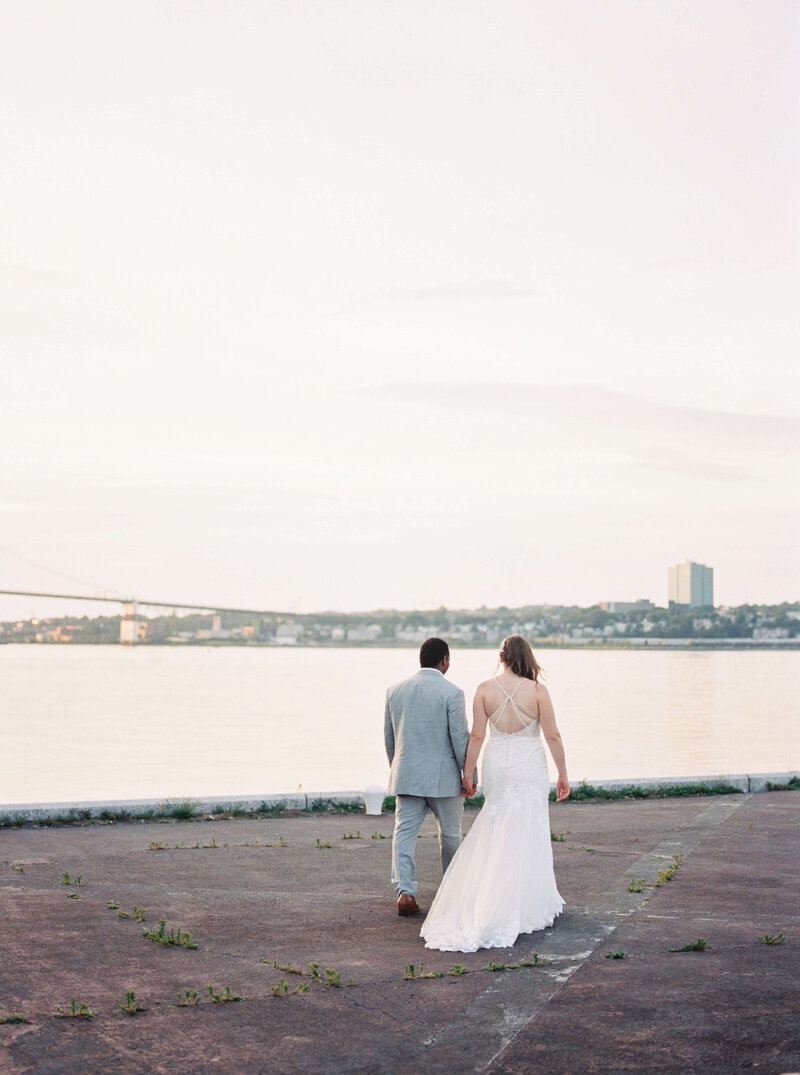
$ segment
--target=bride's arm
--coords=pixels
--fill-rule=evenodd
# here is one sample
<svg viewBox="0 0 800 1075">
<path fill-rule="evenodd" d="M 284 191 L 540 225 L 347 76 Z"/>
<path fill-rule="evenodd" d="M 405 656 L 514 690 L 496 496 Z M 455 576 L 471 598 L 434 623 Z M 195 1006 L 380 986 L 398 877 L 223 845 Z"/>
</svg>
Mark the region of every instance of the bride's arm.
<svg viewBox="0 0 800 1075">
<path fill-rule="evenodd" d="M 473 795 L 476 787 L 476 770 L 478 757 L 485 737 L 488 716 L 485 708 L 482 684 L 477 689 L 473 703 L 473 723 L 469 739 L 462 781 L 462 788 L 467 795 Z"/>
<path fill-rule="evenodd" d="M 561 801 L 570 795 L 570 787 L 567 772 L 564 748 L 556 722 L 553 705 L 547 688 L 541 684 L 537 684 L 537 696 L 539 704 L 539 718 L 541 727 L 558 773 L 556 785 L 556 801 Z"/>
</svg>

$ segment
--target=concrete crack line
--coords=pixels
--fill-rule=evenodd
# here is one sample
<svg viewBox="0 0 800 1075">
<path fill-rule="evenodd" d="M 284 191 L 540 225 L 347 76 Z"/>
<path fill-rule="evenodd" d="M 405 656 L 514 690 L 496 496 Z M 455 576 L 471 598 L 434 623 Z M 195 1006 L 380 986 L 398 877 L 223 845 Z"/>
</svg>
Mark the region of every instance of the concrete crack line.
<svg viewBox="0 0 800 1075">
<path fill-rule="evenodd" d="M 624 919 L 646 906 L 653 893 L 651 888 L 646 895 L 628 892 L 625 881 L 633 877 L 652 876 L 678 853 L 688 856 L 715 828 L 726 820 L 746 799 L 712 802 L 625 868 L 613 885 L 599 894 L 585 906 L 563 916 L 557 925 L 545 931 L 543 941 L 552 940 L 557 944 L 561 965 L 550 974 L 534 972 L 527 976 L 523 1006 L 516 971 L 498 974 L 495 981 L 474 998 L 456 1019 L 420 1045 L 417 1055 L 418 1064 L 429 1072 L 463 1067 L 465 1055 L 475 1057 L 471 1071 L 484 1073 L 500 1058 L 521 1032 L 558 993 Z M 538 950 L 542 958 L 552 958 L 549 954 L 540 942 Z"/>
</svg>

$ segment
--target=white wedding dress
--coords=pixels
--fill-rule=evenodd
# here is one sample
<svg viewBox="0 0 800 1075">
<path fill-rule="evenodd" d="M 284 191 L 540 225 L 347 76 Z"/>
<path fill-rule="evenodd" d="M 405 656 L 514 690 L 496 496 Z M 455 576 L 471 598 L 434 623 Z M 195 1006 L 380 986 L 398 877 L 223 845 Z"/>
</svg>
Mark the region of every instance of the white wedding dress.
<svg viewBox="0 0 800 1075">
<path fill-rule="evenodd" d="M 427 948 L 444 951 L 473 952 L 481 948 L 507 948 L 514 944 L 518 935 L 549 927 L 565 905 L 555 883 L 548 808 L 549 777 L 539 721 L 523 712 L 513 699 L 522 679 L 510 696 L 497 679 L 493 680 L 506 696 L 499 708 L 489 717 L 490 737 L 484 751 L 481 785 L 486 801 L 451 862 L 420 931 Z"/>
</svg>

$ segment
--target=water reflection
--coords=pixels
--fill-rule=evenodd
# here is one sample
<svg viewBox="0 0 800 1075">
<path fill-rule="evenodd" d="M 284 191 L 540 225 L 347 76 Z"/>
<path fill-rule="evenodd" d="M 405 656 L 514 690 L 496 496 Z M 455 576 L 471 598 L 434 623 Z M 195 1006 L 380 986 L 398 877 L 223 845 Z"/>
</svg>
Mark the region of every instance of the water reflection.
<svg viewBox="0 0 800 1075">
<path fill-rule="evenodd" d="M 354 790 L 386 778 L 382 739 L 385 687 L 417 668 L 414 650 L 295 650 L 193 647 L 185 649 L 154 648 L 9 646 L 0 647 L 3 682 L 3 751 L 0 763 L 0 802 L 14 802 L 283 793 L 301 786 L 308 791 Z M 800 694 L 800 652 L 661 652 L 541 650 L 540 654 L 567 747 L 570 775 L 575 780 L 790 770 L 800 765 L 800 733 L 797 716 Z M 484 650 L 454 650 L 450 678 L 466 690 L 469 705 L 475 684 L 496 670 L 495 654 Z"/>
</svg>

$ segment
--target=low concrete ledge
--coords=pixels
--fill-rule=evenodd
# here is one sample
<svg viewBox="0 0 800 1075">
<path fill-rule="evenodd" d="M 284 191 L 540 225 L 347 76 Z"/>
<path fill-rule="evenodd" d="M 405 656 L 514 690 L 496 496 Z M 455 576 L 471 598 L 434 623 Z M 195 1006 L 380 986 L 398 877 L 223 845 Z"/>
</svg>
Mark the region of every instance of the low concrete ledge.
<svg viewBox="0 0 800 1075">
<path fill-rule="evenodd" d="M 187 815 L 198 816 L 221 810 L 256 812 L 260 809 L 282 807 L 292 810 L 308 810 L 316 803 L 350 803 L 363 800 L 362 791 L 346 792 L 325 792 L 291 793 L 280 795 L 193 797 L 168 797 L 157 799 L 137 799 L 44 803 L 0 804 L 0 820 L 10 818 L 20 821 L 43 821 L 78 818 L 99 818 L 105 815 L 122 814 L 140 815 L 152 812 L 153 819 L 174 817 L 177 810 L 185 810 Z"/>
<path fill-rule="evenodd" d="M 719 785 L 734 787 L 743 792 L 751 791 L 750 782 L 752 778 L 746 774 L 729 775 L 718 774 L 684 777 L 644 778 L 640 779 L 586 780 L 586 784 L 611 791 L 618 791 L 625 788 L 635 787 L 650 791 L 665 787 L 678 787 L 700 785 L 714 786 Z M 772 773 L 764 776 L 762 791 L 766 789 L 766 779 L 772 780 Z M 773 782 L 785 782 L 776 778 L 785 774 L 777 774 Z M 573 782 L 574 788 L 585 781 Z M 555 783 L 550 787 L 555 790 Z"/>
<path fill-rule="evenodd" d="M 798 780 L 798 771 L 786 773 L 770 773 L 752 774 L 748 777 L 750 784 L 748 791 L 753 792 L 763 792 L 768 790 L 767 784 L 776 785 L 786 785 L 793 779 Z"/>
<path fill-rule="evenodd" d="M 766 784 L 785 785 L 799 774 L 795 771 L 751 774 L 725 774 L 633 779 L 589 780 L 572 783 L 575 788 L 582 783 L 599 788 L 615 791 L 631 787 L 654 791 L 660 788 L 681 787 L 698 785 L 713 786 L 723 785 L 736 788 L 744 793 L 768 791 Z M 555 790 L 555 784 L 551 784 L 551 790 Z"/>
<path fill-rule="evenodd" d="M 290 810 L 310 810 L 318 803 L 344 804 L 363 801 L 363 791 L 314 792 L 250 796 L 180 797 L 51 803 L 0 804 L 0 820 L 40 822 L 108 817 L 113 820 L 113 814 L 138 816 L 150 814 L 153 819 L 186 816 L 201 816 L 218 810 L 256 812 L 260 809 L 283 807 Z M 699 785 L 732 787 L 743 793 L 766 792 L 767 784 L 784 785 L 799 775 L 796 771 L 771 773 L 675 777 L 573 781 L 574 789 L 584 784 L 611 792 L 633 787 L 655 792 L 659 789 Z"/>
</svg>

